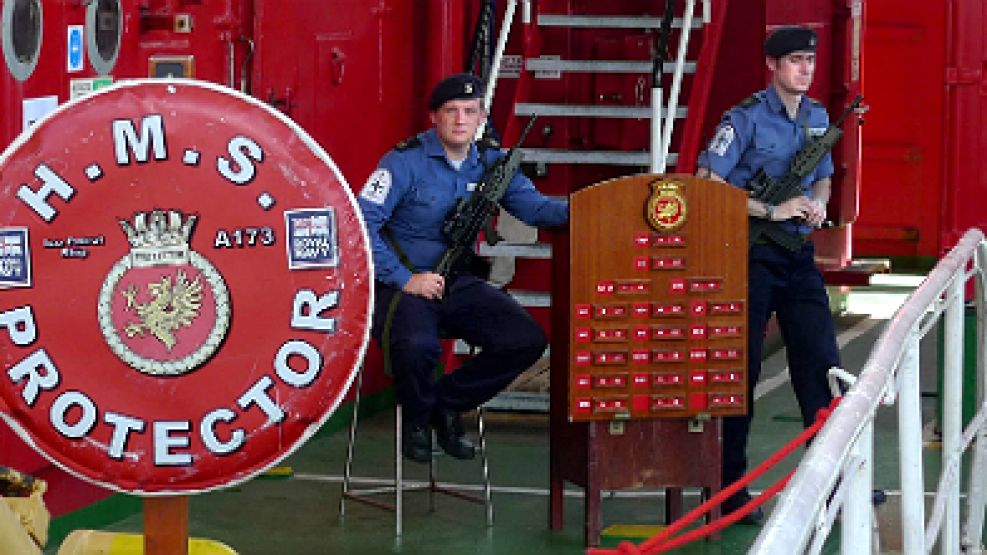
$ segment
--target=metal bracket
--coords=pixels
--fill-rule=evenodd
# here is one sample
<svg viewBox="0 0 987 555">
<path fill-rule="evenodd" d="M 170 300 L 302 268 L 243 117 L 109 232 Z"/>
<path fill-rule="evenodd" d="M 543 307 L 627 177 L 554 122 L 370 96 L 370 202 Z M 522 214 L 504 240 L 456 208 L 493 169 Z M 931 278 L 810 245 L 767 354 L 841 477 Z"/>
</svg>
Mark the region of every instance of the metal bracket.
<svg viewBox="0 0 987 555">
<path fill-rule="evenodd" d="M 705 422 L 711 420 L 711 415 L 707 413 L 698 413 L 695 417 L 688 420 L 688 426 L 687 428 L 690 433 L 702 433 L 704 430 Z"/>
</svg>

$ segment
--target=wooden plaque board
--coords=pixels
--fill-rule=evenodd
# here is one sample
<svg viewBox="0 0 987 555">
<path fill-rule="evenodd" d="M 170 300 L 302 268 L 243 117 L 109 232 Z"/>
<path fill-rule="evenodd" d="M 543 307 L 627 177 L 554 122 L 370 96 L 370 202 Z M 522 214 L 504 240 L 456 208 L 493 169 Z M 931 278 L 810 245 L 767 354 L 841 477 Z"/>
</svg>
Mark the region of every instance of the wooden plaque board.
<svg viewBox="0 0 987 555">
<path fill-rule="evenodd" d="M 742 415 L 747 411 L 747 213 L 745 192 L 728 184 L 682 175 L 651 175 L 630 176 L 603 182 L 575 192 L 571 197 L 569 299 L 568 417 L 573 421 Z"/>
</svg>

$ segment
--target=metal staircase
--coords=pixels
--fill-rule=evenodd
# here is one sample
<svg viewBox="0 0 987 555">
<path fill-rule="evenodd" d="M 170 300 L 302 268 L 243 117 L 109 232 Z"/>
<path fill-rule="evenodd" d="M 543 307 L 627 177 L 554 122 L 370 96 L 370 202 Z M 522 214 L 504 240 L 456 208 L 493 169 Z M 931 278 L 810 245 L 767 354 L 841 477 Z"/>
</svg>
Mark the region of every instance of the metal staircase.
<svg viewBox="0 0 987 555">
<path fill-rule="evenodd" d="M 547 13 L 551 10 L 568 11 L 579 2 L 543 0 L 534 7 L 530 1 L 521 1 L 521 66 L 513 91 L 513 110 L 504 134 L 505 144 L 513 144 L 522 123 L 536 114 L 544 130 L 542 146 L 523 146 L 524 162 L 535 164 L 539 175 L 559 173 L 570 176 L 585 176 L 585 182 L 567 184 L 566 193 L 595 182 L 601 173 L 610 177 L 646 171 L 661 173 L 678 165 L 679 155 L 670 149 L 686 140 L 698 140 L 709 79 L 697 79 L 702 66 L 699 59 L 709 35 L 706 29 L 714 16 L 710 0 L 679 0 L 653 3 L 656 11 L 669 4 L 675 6 L 669 21 L 665 21 L 666 41 L 661 41 L 664 14 L 630 15 L 601 15 L 590 13 Z M 531 261 L 551 258 L 551 245 L 543 242 L 513 243 L 509 240 L 494 246 L 480 244 L 479 253 L 485 256 L 514 258 L 521 274 Z M 505 392 L 490 403 L 496 408 L 548 409 L 548 398 L 545 394 L 542 407 L 526 392 Z M 506 289 L 525 307 L 542 311 L 551 305 L 548 291 L 516 289 L 510 283 Z M 636 56 L 593 55 L 596 44 L 620 46 L 622 40 L 632 45 Z M 628 88 L 628 80 L 633 80 L 633 96 L 600 93 L 598 82 L 604 81 Z M 610 136 L 620 136 L 620 149 L 592 139 L 593 132 L 610 125 Z M 701 101 L 697 118 L 691 120 L 692 111 L 678 96 Z M 499 45 L 506 44 L 512 21 L 503 21 Z M 665 46 L 669 56 L 654 57 L 660 43 Z M 504 12 L 513 17 L 516 1 L 511 1 Z M 503 46 L 494 59 L 499 65 Z M 546 12 L 533 15 L 533 8 Z M 680 130 L 695 126 L 686 134 Z"/>
</svg>

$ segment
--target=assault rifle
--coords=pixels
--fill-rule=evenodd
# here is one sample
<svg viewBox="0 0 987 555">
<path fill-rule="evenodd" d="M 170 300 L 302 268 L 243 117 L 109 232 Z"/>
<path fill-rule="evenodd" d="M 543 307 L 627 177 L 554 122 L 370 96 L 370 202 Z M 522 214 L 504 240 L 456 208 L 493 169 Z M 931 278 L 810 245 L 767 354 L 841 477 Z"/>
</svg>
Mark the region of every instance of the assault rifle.
<svg viewBox="0 0 987 555">
<path fill-rule="evenodd" d="M 863 97 L 858 94 L 836 121 L 831 124 L 822 135 L 809 141 L 794 157 L 787 173 L 775 181 L 765 173 L 763 168 L 759 169 L 748 185 L 750 198 L 772 205 L 778 205 L 790 199 L 804 194 L 801 184 L 804 177 L 812 172 L 843 134 L 841 127 L 846 117 L 860 106 Z M 793 252 L 798 251 L 804 243 L 798 234 L 787 231 L 777 222 L 751 217 L 749 221 L 749 240 L 752 245 L 763 236 L 775 243 Z"/>
<path fill-rule="evenodd" d="M 500 238 L 491 226 L 491 218 L 520 166 L 522 153 L 519 148 L 537 118 L 532 117 L 523 131 L 514 147 L 510 149 L 506 155 L 498 159 L 488 168 L 470 196 L 458 199 L 455 206 L 446 217 L 441 231 L 449 246 L 440 259 L 434 271 L 447 279 L 459 268 L 467 267 L 474 256 L 473 249 L 480 230 L 484 229 L 488 244 L 496 244 Z"/>
</svg>

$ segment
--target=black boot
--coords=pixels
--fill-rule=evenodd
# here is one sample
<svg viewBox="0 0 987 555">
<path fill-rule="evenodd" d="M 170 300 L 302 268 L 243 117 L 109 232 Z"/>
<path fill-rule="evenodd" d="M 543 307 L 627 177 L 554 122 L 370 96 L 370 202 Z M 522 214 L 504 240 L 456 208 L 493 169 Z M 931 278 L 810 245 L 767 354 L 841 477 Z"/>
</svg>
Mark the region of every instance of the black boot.
<svg viewBox="0 0 987 555">
<path fill-rule="evenodd" d="M 742 489 L 723 502 L 721 506 L 721 511 L 723 515 L 728 515 L 736 511 L 752 499 L 752 497 L 746 489 Z M 754 525 L 760 524 L 764 519 L 764 513 L 760 506 L 750 513 L 746 515 L 738 521 L 739 524 Z"/>
<path fill-rule="evenodd" d="M 415 425 L 406 422 L 402 427 L 402 452 L 405 458 L 420 463 L 426 463 L 430 461 L 432 449 L 431 446 L 431 432 L 427 426 Z"/>
<path fill-rule="evenodd" d="M 473 459 L 476 453 L 476 447 L 466 438 L 459 413 L 443 410 L 437 410 L 432 419 L 432 424 L 434 428 L 439 446 L 448 454 L 454 458 L 466 460 Z"/>
<path fill-rule="evenodd" d="M 887 501 L 887 496 L 885 490 L 881 489 L 872 489 L 872 502 L 873 506 L 878 506 L 883 504 Z"/>
</svg>

